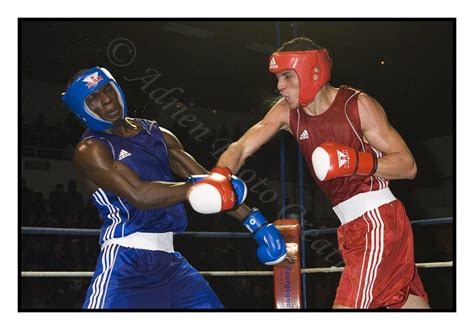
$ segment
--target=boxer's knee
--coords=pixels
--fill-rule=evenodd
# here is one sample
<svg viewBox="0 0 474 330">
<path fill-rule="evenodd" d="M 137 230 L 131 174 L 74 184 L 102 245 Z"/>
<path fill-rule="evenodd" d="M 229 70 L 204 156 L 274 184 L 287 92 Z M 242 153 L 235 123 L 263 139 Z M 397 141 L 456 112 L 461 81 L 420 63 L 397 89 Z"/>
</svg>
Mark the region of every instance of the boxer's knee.
<svg viewBox="0 0 474 330">
<path fill-rule="evenodd" d="M 353 308 L 337 304 L 333 304 L 332 308 L 335 309 L 351 309 Z"/>
<path fill-rule="evenodd" d="M 409 294 L 408 298 L 404 305 L 400 308 L 405 309 L 429 309 L 431 308 L 426 300 L 419 296 Z"/>
</svg>

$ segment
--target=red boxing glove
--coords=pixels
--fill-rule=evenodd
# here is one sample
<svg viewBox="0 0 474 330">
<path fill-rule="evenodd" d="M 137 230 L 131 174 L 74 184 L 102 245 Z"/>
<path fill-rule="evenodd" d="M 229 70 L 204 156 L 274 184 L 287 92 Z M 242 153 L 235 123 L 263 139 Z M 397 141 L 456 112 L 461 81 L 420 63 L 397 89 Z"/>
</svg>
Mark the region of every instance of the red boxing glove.
<svg viewBox="0 0 474 330">
<path fill-rule="evenodd" d="M 313 167 L 317 178 L 321 181 L 327 181 L 335 178 L 354 175 L 369 176 L 374 174 L 377 168 L 377 158 L 371 153 L 357 151 L 350 147 L 344 145 L 333 143 L 323 143 L 313 151 L 312 158 Z"/>
<path fill-rule="evenodd" d="M 211 169 L 208 177 L 193 185 L 188 192 L 188 199 L 193 209 L 197 212 L 204 214 L 212 214 L 231 209 L 235 206 L 237 199 L 234 189 L 231 182 L 231 178 L 232 174 L 231 170 L 225 167 L 220 167 L 218 166 Z"/>
</svg>

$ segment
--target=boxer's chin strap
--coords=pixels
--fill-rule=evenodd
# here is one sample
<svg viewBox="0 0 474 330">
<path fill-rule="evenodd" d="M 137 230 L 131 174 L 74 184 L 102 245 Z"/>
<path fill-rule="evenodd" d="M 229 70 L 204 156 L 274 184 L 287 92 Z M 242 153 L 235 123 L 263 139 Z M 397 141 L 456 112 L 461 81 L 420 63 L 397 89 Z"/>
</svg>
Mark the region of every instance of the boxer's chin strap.
<svg viewBox="0 0 474 330">
<path fill-rule="evenodd" d="M 286 243 L 287 255 L 286 259 L 273 267 L 274 273 L 274 286 L 275 308 L 280 309 L 298 309 L 302 308 L 301 289 L 301 270 L 300 247 L 300 227 L 298 219 L 283 219 L 281 220 L 275 220 L 274 223 L 277 228 L 283 236 Z"/>
</svg>

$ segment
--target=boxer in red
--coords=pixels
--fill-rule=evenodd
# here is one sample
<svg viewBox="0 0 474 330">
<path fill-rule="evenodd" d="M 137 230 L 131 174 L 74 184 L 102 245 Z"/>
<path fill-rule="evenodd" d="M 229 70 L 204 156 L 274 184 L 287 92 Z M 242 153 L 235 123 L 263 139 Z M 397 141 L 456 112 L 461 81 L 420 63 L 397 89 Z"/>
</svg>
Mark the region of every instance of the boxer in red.
<svg viewBox="0 0 474 330">
<path fill-rule="evenodd" d="M 414 263 L 413 233 L 404 206 L 391 192 L 388 186 L 391 179 L 414 179 L 417 171 L 416 163 L 408 147 L 397 131 L 391 126 L 381 105 L 373 98 L 357 89 L 347 86 L 333 87 L 329 85 L 332 62 L 328 52 L 308 38 L 297 38 L 283 44 L 283 46 L 270 56 L 269 70 L 276 75 L 278 89 L 282 97 L 269 111 L 263 119 L 248 130 L 238 141 L 231 144 L 218 160 L 217 165 L 229 167 L 236 174 L 248 157 L 281 130 L 289 131 L 298 142 L 314 179 L 331 201 L 335 212 L 341 222 L 338 232 L 338 242 L 345 264 L 332 308 L 429 308 L 428 300 Z"/>
</svg>

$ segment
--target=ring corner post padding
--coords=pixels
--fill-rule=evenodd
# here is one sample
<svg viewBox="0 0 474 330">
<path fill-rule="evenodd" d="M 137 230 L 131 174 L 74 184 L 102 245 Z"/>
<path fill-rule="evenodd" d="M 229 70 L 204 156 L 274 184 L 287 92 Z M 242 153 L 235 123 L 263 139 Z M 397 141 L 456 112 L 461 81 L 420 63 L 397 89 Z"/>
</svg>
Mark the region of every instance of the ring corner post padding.
<svg viewBox="0 0 474 330">
<path fill-rule="evenodd" d="M 300 225 L 298 219 L 282 219 L 274 221 L 275 225 L 285 239 L 287 251 L 287 256 L 285 260 L 273 267 L 274 273 L 274 286 L 275 308 L 278 309 L 299 309 L 302 307 L 301 296 L 301 270 L 300 247 Z"/>
</svg>

